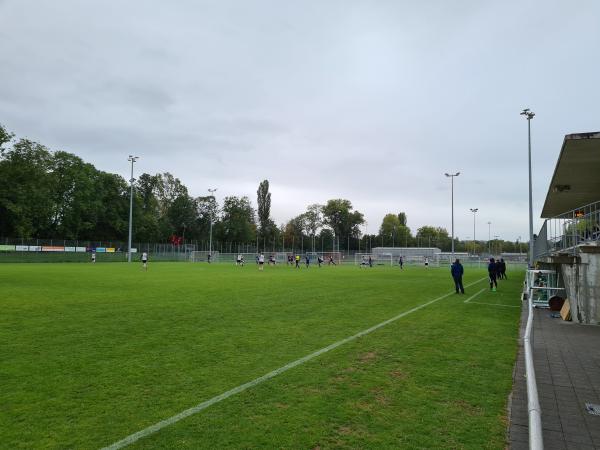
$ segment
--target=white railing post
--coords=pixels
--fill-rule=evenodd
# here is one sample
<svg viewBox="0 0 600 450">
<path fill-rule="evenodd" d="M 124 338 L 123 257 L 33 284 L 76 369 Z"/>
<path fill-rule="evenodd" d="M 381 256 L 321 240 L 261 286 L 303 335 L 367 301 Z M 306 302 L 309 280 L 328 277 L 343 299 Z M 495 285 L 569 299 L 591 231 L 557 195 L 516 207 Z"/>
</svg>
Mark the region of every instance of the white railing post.
<svg viewBox="0 0 600 450">
<path fill-rule="evenodd" d="M 527 277 L 528 317 L 523 341 L 524 345 L 525 369 L 528 405 L 529 431 L 529 448 L 532 450 L 544 450 L 541 418 L 541 408 L 539 403 L 533 356 L 533 314 L 532 291 L 530 282 L 532 277 L 528 271 Z"/>
</svg>

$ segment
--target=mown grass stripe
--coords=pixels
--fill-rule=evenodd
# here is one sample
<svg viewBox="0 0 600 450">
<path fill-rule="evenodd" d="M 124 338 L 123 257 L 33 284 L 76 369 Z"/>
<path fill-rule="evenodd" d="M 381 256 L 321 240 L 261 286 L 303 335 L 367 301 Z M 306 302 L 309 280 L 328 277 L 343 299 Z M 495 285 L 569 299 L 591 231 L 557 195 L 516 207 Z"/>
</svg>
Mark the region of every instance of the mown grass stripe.
<svg viewBox="0 0 600 450">
<path fill-rule="evenodd" d="M 102 449 L 103 450 L 116 450 L 122 448 L 159 431 L 164 428 L 182 420 L 232 396 L 271 379 L 278 375 L 321 355 L 358 338 L 373 332 L 393 322 L 454 294 L 454 292 L 450 292 L 433 300 L 422 304 L 371 327 L 346 338 L 329 345 L 299 359 L 289 363 L 262 376 L 231 389 L 210 399 L 196 405 L 177 414 L 130 435 Z M 465 286 L 470 287 L 486 279 L 487 278 L 483 278 Z"/>
</svg>

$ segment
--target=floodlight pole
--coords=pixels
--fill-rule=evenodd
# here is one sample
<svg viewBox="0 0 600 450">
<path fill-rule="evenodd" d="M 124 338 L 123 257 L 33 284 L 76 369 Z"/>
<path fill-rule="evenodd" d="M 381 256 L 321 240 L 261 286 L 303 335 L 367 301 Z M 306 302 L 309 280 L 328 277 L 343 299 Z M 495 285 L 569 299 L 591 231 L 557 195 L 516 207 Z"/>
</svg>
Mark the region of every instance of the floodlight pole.
<svg viewBox="0 0 600 450">
<path fill-rule="evenodd" d="M 133 209 L 133 185 L 134 181 L 133 174 L 133 166 L 136 161 L 140 157 L 129 155 L 128 159 L 131 163 L 130 191 L 130 201 L 129 222 L 128 245 L 128 260 L 129 264 L 131 261 L 132 231 L 132 227 L 133 217 L 132 213 Z"/>
<path fill-rule="evenodd" d="M 532 201 L 532 176 L 531 153 L 531 120 L 536 114 L 528 109 L 524 109 L 520 114 L 526 117 L 528 125 L 528 160 L 529 182 L 529 267 L 532 268 L 534 263 L 533 246 L 534 245 L 533 238 L 533 224 Z"/>
<path fill-rule="evenodd" d="M 209 254 L 211 258 L 212 256 L 212 236 L 213 220 L 212 209 L 210 212 L 210 225 L 209 244 Z M 208 190 L 214 200 L 214 192 L 216 192 L 217 188 L 212 189 L 210 187 Z"/>
<path fill-rule="evenodd" d="M 452 260 L 454 260 L 454 210 L 453 189 L 453 183 L 454 177 L 456 177 L 460 175 L 460 171 L 455 174 L 451 174 L 445 173 L 445 176 L 451 178 L 451 208 L 452 224 L 451 228 L 452 236 L 452 243 L 451 247 L 452 255 Z"/>
<path fill-rule="evenodd" d="M 478 208 L 470 208 L 470 210 L 473 214 L 473 254 L 475 254 L 475 250 L 476 232 L 476 214 L 478 210 Z"/>
<path fill-rule="evenodd" d="M 488 226 L 488 250 L 491 257 L 491 222 L 489 221 L 487 222 Z"/>
</svg>

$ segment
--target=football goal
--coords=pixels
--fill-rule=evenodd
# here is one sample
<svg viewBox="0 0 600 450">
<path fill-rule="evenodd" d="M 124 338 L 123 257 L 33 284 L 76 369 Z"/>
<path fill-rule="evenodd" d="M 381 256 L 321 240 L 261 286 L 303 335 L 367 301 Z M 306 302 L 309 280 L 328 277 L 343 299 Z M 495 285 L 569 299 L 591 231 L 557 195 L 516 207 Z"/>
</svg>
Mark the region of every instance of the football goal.
<svg viewBox="0 0 600 450">
<path fill-rule="evenodd" d="M 392 266 L 394 263 L 394 259 L 392 254 L 387 254 L 381 253 L 377 254 L 359 253 L 355 254 L 354 264 L 360 266 L 369 265 L 369 258 L 370 256 L 373 265 L 388 265 Z"/>
<path fill-rule="evenodd" d="M 190 262 L 208 262 L 210 253 L 209 251 L 191 251 L 190 254 Z M 219 262 L 219 256 L 220 256 L 218 251 L 213 251 L 210 260 L 211 263 L 215 262 Z"/>
</svg>

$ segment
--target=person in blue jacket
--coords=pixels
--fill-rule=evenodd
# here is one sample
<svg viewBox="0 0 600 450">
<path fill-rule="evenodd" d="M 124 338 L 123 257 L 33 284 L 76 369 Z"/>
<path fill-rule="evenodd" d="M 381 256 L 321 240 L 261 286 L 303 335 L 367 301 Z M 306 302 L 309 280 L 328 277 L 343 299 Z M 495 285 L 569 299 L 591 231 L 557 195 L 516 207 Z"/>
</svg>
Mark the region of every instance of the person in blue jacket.
<svg viewBox="0 0 600 450">
<path fill-rule="evenodd" d="M 459 292 L 463 294 L 465 293 L 462 281 L 462 277 L 464 273 L 464 269 L 458 258 L 454 262 L 451 266 L 451 272 L 455 285 L 457 295 Z"/>
<path fill-rule="evenodd" d="M 490 285 L 490 290 L 494 292 L 496 291 L 497 287 L 497 264 L 494 259 L 495 258 L 490 258 L 488 266 L 488 270 Z"/>
</svg>

